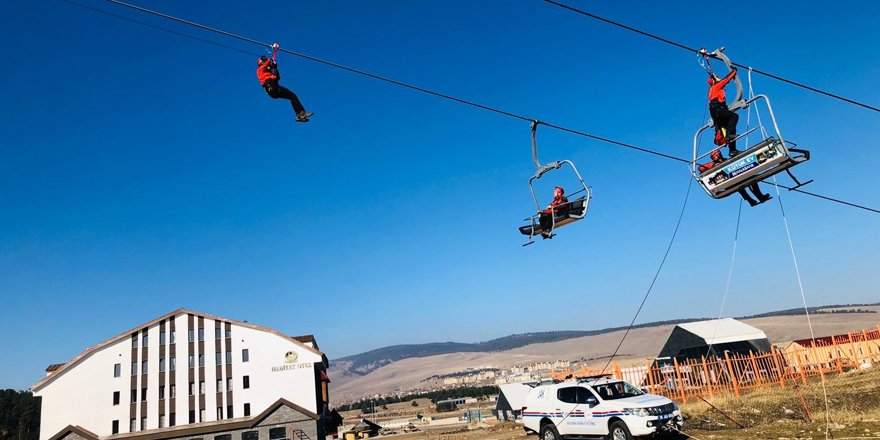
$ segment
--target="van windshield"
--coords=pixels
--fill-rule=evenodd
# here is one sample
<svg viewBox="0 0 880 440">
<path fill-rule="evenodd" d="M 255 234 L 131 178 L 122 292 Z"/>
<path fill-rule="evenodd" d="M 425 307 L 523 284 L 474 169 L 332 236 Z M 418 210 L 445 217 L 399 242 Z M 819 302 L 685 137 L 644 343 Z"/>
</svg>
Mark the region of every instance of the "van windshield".
<svg viewBox="0 0 880 440">
<path fill-rule="evenodd" d="M 641 390 L 626 382 L 620 381 L 621 382 L 616 382 L 598 385 L 593 385 L 593 388 L 600 397 L 604 400 L 613 400 L 637 396 L 644 394 Z"/>
</svg>

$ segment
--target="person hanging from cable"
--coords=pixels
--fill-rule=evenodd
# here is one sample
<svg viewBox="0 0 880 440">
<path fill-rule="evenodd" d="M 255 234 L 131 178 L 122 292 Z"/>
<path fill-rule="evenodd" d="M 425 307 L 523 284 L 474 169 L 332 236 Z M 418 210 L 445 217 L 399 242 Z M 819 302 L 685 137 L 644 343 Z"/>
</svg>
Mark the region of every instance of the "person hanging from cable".
<svg viewBox="0 0 880 440">
<path fill-rule="evenodd" d="M 273 53 L 271 58 L 264 55 L 259 58 L 257 63 L 258 67 L 256 73 L 259 81 L 269 96 L 274 99 L 286 99 L 290 101 L 295 113 L 295 120 L 298 122 L 308 122 L 313 113 L 307 112 L 295 93 L 279 84 L 281 76 L 278 70 L 276 60 L 279 47 L 277 43 L 272 45 Z"/>
<path fill-rule="evenodd" d="M 730 110 L 727 105 L 724 87 L 738 74 L 735 66 L 723 79 L 711 72 L 708 79 L 709 89 L 709 110 L 716 132 L 714 144 L 721 146 L 727 144 L 730 157 L 734 158 L 739 152 L 736 147 L 736 127 L 740 116 L 735 112 Z M 748 187 L 758 200 L 757 201 L 748 194 L 744 188 L 737 192 L 753 207 L 769 200 L 773 197 L 762 192 L 757 182 L 748 185 Z M 715 149 L 712 153 L 711 157 L 714 162 L 700 166 L 700 172 L 704 171 L 704 167 L 708 169 L 724 160 L 719 150 Z"/>
<path fill-rule="evenodd" d="M 563 205 L 569 204 L 568 198 L 564 196 L 564 189 L 558 186 L 554 188 L 554 197 L 552 201 L 545 210 L 541 211 L 539 219 L 539 223 L 541 227 L 542 232 L 541 234 L 543 239 L 552 238 L 552 231 L 554 224 L 553 216 L 558 214 L 560 211 L 565 209 Z"/>
</svg>

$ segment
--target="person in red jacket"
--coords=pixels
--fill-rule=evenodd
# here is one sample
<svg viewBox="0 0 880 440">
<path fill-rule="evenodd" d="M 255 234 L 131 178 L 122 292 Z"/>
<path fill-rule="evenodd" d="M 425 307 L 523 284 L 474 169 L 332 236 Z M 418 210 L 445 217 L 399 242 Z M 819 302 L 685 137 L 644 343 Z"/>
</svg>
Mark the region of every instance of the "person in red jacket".
<svg viewBox="0 0 880 440">
<path fill-rule="evenodd" d="M 711 117 L 716 128 L 716 144 L 720 146 L 727 142 L 730 157 L 735 157 L 738 153 L 735 140 L 736 134 L 736 128 L 738 121 L 738 114 L 728 108 L 724 88 L 734 77 L 738 73 L 734 67 L 729 74 L 722 79 L 711 73 L 708 79 L 709 89 L 709 109 Z"/>
<path fill-rule="evenodd" d="M 552 230 L 554 222 L 552 216 L 554 212 L 559 212 L 564 209 L 563 205 L 567 204 L 569 201 L 564 195 L 564 189 L 558 186 L 554 188 L 554 197 L 552 201 L 542 213 L 539 218 L 539 222 L 542 230 L 542 237 L 545 239 L 552 238 Z"/>
<path fill-rule="evenodd" d="M 298 122 L 308 122 L 313 113 L 306 111 L 296 94 L 279 84 L 280 78 L 280 74 L 277 68 L 276 58 L 277 56 L 278 44 L 273 44 L 273 56 L 270 58 L 264 55 L 259 58 L 257 62 L 257 77 L 260 83 L 271 98 L 276 99 L 280 98 L 290 100 L 295 114 L 295 120 Z"/>
</svg>

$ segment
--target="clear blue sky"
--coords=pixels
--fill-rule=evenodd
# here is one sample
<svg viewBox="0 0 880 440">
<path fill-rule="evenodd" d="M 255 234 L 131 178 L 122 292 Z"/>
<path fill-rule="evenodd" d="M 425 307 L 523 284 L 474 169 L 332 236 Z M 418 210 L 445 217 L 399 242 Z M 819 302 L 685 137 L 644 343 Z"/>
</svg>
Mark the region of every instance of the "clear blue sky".
<svg viewBox="0 0 880 440">
<path fill-rule="evenodd" d="M 97 14 L 57 0 L 8 4 L 0 18 L 4 55 L 0 63 L 0 308 L 1 387 L 28 388 L 50 363 L 67 361 L 86 347 L 180 306 L 266 325 L 291 334 L 314 333 L 331 359 L 391 344 L 453 340 L 478 341 L 520 332 L 617 326 L 628 323 L 661 258 L 681 206 L 690 174 L 682 164 L 546 129 L 540 131 L 543 160 L 571 158 L 595 191 L 589 219 L 560 231 L 557 238 L 523 249 L 516 227 L 532 210 L 527 181 L 532 172 L 528 124 L 284 55 L 279 59 L 284 80 L 316 115 L 308 125 L 295 124 L 288 104 L 270 100 L 256 82 L 254 57 Z M 257 6 L 235 1 L 161 1 L 139 4 L 306 53 L 559 124 L 681 156 L 689 156 L 693 132 L 705 121 L 705 75 L 692 55 L 538 1 L 269 1 Z M 571 4 L 695 47 L 726 46 L 734 60 L 880 106 L 877 10 L 858 2 L 750 1 L 729 3 L 719 18 L 706 16 L 706 2 L 591 2 L 572 0 Z M 880 207 L 875 176 L 879 114 L 757 76 L 755 90 L 770 95 L 786 137 L 813 151 L 813 160 L 797 169 L 798 176 L 816 179 L 808 190 Z M 783 195 L 810 305 L 878 301 L 879 216 L 796 194 Z M 639 321 L 711 316 L 719 311 L 735 225 L 738 199 L 712 200 L 695 185 L 677 243 Z M 801 305 L 778 203 L 745 209 L 727 317 Z M 262 49 L 178 26 L 94 0 L 80 0 L 89 5 L 259 53 Z M 555 182 L 551 173 L 541 187 L 548 196 Z"/>
</svg>

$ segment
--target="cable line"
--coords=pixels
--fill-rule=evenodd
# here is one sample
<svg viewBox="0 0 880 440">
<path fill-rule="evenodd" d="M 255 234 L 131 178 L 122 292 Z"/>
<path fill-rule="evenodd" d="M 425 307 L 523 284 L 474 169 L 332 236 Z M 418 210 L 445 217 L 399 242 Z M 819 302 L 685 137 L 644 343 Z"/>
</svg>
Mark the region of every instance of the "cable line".
<svg viewBox="0 0 880 440">
<path fill-rule="evenodd" d="M 698 53 L 697 49 L 676 42 L 620 23 L 553 0 L 544 0 L 545 2 L 576 13 L 607 23 L 679 48 L 691 52 Z M 880 113 L 880 108 L 867 104 L 829 92 L 761 70 L 737 63 L 731 63 L 735 66 L 752 70 L 757 73 L 785 83 L 817 93 Z"/>
<path fill-rule="evenodd" d="M 279 51 L 305 59 L 350 72 L 448 100 L 524 121 L 533 122 L 539 119 L 507 111 L 501 109 L 410 84 L 337 63 L 279 47 Z M 118 0 L 104 0 L 111 3 L 138 11 L 225 36 L 269 48 L 271 44 L 233 33 L 131 4 Z M 547 122 L 540 121 L 545 126 L 612 145 L 621 147 L 688 164 L 690 160 L 654 150 L 622 142 Z M 779 185 L 781 187 L 814 197 L 880 214 L 880 210 L 830 197 Z M 168 32 L 227 48 L 241 52 L 242 50 L 173 31 Z M 124 18 L 128 21 L 166 31 L 168 30 L 134 20 Z M 63 0 L 76 5 L 83 6 L 69 0 Z M 101 12 L 116 17 L 117 15 L 98 10 Z M 96 10 L 88 6 L 87 9 Z"/>
</svg>

